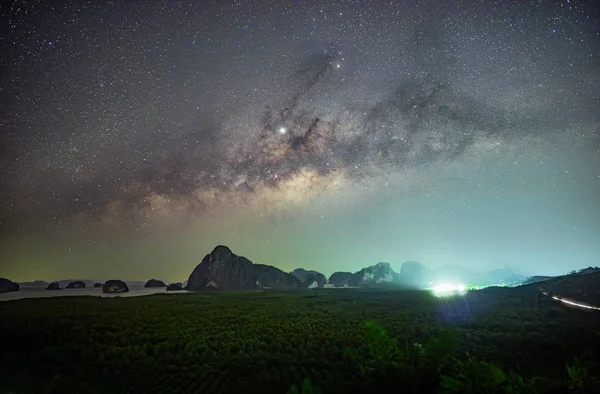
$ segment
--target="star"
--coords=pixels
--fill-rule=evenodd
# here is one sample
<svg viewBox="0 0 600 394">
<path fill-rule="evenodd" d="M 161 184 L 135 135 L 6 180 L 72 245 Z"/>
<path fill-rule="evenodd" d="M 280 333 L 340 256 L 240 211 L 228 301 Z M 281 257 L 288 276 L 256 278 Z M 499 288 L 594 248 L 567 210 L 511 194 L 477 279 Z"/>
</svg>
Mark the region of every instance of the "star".
<svg viewBox="0 0 600 394">
<path fill-rule="evenodd" d="M 250 2 L 101 2 L 77 5 L 61 2 L 25 2 L 6 10 L 8 27 L 0 56 L 2 68 L 0 147 L 0 247 L 15 245 L 0 257 L 1 271 L 33 275 L 54 252 L 52 246 L 93 235 L 89 253 L 102 244 L 112 253 L 122 249 L 115 234 L 134 245 L 147 237 L 164 238 L 164 253 L 153 254 L 155 267 L 167 267 L 159 257 L 178 253 L 178 235 L 191 233 L 190 261 L 212 249 L 212 242 L 254 238 L 238 247 L 250 256 L 268 239 L 266 229 L 278 226 L 279 232 L 261 258 L 286 264 L 303 261 L 332 270 L 355 270 L 384 257 L 396 262 L 415 257 L 433 265 L 481 261 L 520 262 L 525 258 L 544 272 L 547 265 L 595 264 L 600 251 L 600 214 L 595 203 L 600 192 L 599 164 L 598 39 L 594 2 L 516 2 L 501 0 L 493 7 L 462 7 L 444 0 L 429 1 L 427 11 L 413 2 L 281 2 L 277 0 Z M 107 254 L 104 259 L 128 273 L 147 262 Z M 82 267 L 96 268 L 81 244 L 70 252 L 80 254 Z M 317 242 L 339 248 L 320 247 L 303 249 L 302 244 Z M 580 245 L 571 251 L 553 245 Z M 384 245 L 387 234 L 399 243 Z M 67 267 L 57 253 L 55 265 Z M 560 232 L 576 221 L 576 230 Z M 318 230 L 307 228 L 312 223 L 323 223 Z M 452 243 L 442 240 L 451 233 Z"/>
</svg>

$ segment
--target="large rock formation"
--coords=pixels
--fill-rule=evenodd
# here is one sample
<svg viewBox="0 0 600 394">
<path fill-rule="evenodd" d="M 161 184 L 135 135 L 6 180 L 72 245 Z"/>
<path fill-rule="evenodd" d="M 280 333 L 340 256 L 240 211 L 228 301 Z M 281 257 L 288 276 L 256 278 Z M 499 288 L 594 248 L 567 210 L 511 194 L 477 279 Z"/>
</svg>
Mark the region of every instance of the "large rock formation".
<svg viewBox="0 0 600 394">
<path fill-rule="evenodd" d="M 41 280 L 35 280 L 37 281 L 29 282 L 21 282 L 19 283 L 20 287 L 33 287 L 42 288 L 47 287 L 49 283 Z"/>
<path fill-rule="evenodd" d="M 355 273 L 349 278 L 348 283 L 351 286 L 359 286 L 381 284 L 391 284 L 397 282 L 398 278 L 398 274 L 393 271 L 389 263 L 385 262 L 381 262 L 373 266 L 367 267 Z"/>
<path fill-rule="evenodd" d="M 253 270 L 256 276 L 255 281 L 255 285 L 259 288 L 264 288 L 281 290 L 296 289 L 303 287 L 301 281 L 293 275 L 292 275 L 272 266 L 260 264 L 253 264 Z"/>
<path fill-rule="evenodd" d="M 85 287 L 89 287 L 93 286 L 94 282 L 93 280 L 87 279 L 76 279 L 72 278 L 74 279 L 65 279 L 56 281 L 62 289 L 70 288 L 69 285 L 73 282 L 82 282 L 87 286 Z"/>
<path fill-rule="evenodd" d="M 178 282 L 179 283 L 172 283 L 167 286 L 166 285 L 166 290 L 169 291 L 179 291 L 184 290 L 182 286 L 182 283 Z M 161 287 L 159 286 L 154 286 L 157 287 Z"/>
<path fill-rule="evenodd" d="M 47 290 L 59 290 L 61 289 L 58 282 L 51 282 L 46 289 Z"/>
<path fill-rule="evenodd" d="M 326 278 L 323 274 L 319 273 L 314 273 L 316 274 L 308 274 L 306 277 L 305 281 L 303 282 L 303 286 L 307 288 L 323 288 L 327 282 Z"/>
<path fill-rule="evenodd" d="M 291 274 L 297 277 L 301 282 L 305 282 L 308 275 L 314 275 L 319 274 L 319 272 L 312 270 L 306 270 L 302 268 L 298 268 L 291 272 Z"/>
<path fill-rule="evenodd" d="M 313 270 L 306 270 L 302 268 L 293 270 L 291 274 L 298 278 L 303 284 L 303 287 L 309 288 L 324 287 L 325 283 L 327 283 L 326 277 L 323 274 Z"/>
<path fill-rule="evenodd" d="M 108 280 L 103 284 L 102 289 L 103 293 L 120 293 L 129 292 L 129 289 L 126 283 L 120 280 Z"/>
<path fill-rule="evenodd" d="M 408 261 L 403 263 L 401 268 L 400 275 L 400 282 L 404 285 L 420 289 L 425 288 L 428 286 L 429 281 L 426 267 L 422 264 L 418 262 L 414 261 Z"/>
<path fill-rule="evenodd" d="M 206 255 L 200 264 L 194 269 L 189 278 L 186 288 L 188 290 L 198 290 L 214 288 L 224 290 L 249 290 L 265 288 L 278 289 L 296 289 L 301 287 L 302 283 L 294 276 L 271 266 L 258 264 L 254 264 L 244 257 L 233 254 L 230 249 L 225 246 L 217 246 L 210 254 Z"/>
<path fill-rule="evenodd" d="M 4 278 L 0 278 L 0 293 L 10 292 L 19 291 L 20 287 L 19 284 L 15 283 L 8 279 Z"/>
<path fill-rule="evenodd" d="M 78 288 L 86 288 L 86 284 L 82 281 L 76 281 L 69 283 L 66 287 L 67 289 Z"/>
<path fill-rule="evenodd" d="M 144 287 L 147 288 L 166 287 L 167 287 L 166 285 L 163 281 L 154 279 L 151 279 L 145 283 Z"/>
<path fill-rule="evenodd" d="M 352 277 L 353 273 L 349 272 L 335 272 L 330 276 L 329 281 L 329 283 L 334 285 L 337 286 L 341 286 L 348 285 L 348 280 Z"/>
</svg>

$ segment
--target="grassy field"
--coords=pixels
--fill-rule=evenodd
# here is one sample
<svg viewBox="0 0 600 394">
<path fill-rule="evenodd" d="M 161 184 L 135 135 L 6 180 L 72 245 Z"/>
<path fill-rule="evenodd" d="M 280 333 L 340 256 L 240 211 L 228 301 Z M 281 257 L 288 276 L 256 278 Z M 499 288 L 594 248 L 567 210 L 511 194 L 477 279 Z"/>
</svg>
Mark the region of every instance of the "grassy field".
<svg viewBox="0 0 600 394">
<path fill-rule="evenodd" d="M 547 299 L 539 301 L 536 289 L 526 290 L 491 288 L 472 292 L 463 297 L 439 299 L 424 291 L 411 291 L 363 289 L 329 289 L 289 292 L 202 293 L 121 298 L 75 297 L 18 300 L 0 303 L 0 341 L 2 362 L 1 393 L 227 393 L 286 393 L 294 383 L 300 388 L 306 377 L 324 393 L 381 392 L 436 392 L 444 375 L 456 381 L 465 380 L 468 373 L 492 363 L 504 371 L 515 370 L 527 381 L 534 377 L 532 385 L 513 392 L 573 392 L 578 379 L 590 383 L 596 367 L 586 351 L 600 349 L 600 314 L 561 306 Z M 566 363 L 577 366 L 579 375 L 567 374 Z M 443 391 L 466 392 L 464 388 L 453 388 L 447 383 Z M 423 343 L 427 357 L 414 353 Z M 370 332 L 364 322 L 374 322 Z M 419 386 L 418 380 L 432 382 Z"/>
</svg>

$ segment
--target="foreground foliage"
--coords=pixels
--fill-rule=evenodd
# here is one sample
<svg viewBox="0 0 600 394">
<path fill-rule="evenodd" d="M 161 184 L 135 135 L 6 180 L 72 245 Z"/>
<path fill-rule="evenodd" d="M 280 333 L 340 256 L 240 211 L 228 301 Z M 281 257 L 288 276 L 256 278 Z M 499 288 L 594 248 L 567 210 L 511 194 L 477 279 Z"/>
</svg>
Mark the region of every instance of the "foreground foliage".
<svg viewBox="0 0 600 394">
<path fill-rule="evenodd" d="M 600 349 L 600 319 L 598 313 L 568 309 L 549 300 L 540 300 L 535 290 L 489 289 L 470 293 L 464 297 L 437 299 L 426 292 L 358 289 L 325 289 L 293 292 L 202 293 L 121 298 L 73 297 L 21 300 L 0 303 L 1 393 L 115 392 L 120 393 L 325 393 L 529 393 L 594 392 L 598 387 L 598 367 L 588 349 Z"/>
</svg>

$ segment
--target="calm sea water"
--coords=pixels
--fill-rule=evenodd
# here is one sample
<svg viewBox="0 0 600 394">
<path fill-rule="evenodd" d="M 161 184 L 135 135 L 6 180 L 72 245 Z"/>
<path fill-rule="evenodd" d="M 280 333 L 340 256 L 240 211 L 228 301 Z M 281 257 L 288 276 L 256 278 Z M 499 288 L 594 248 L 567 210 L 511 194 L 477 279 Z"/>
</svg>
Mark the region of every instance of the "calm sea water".
<svg viewBox="0 0 600 394">
<path fill-rule="evenodd" d="M 171 294 L 183 293 L 187 291 L 171 291 L 167 292 L 165 288 L 155 288 L 133 287 L 130 286 L 130 291 L 126 293 L 110 294 L 103 293 L 101 288 L 70 289 L 54 290 L 45 290 L 45 288 L 27 287 L 15 292 L 0 293 L 0 301 L 14 300 L 28 298 L 43 298 L 52 297 L 75 296 L 87 296 L 110 297 L 128 297 L 149 295 L 158 293 Z"/>
</svg>

